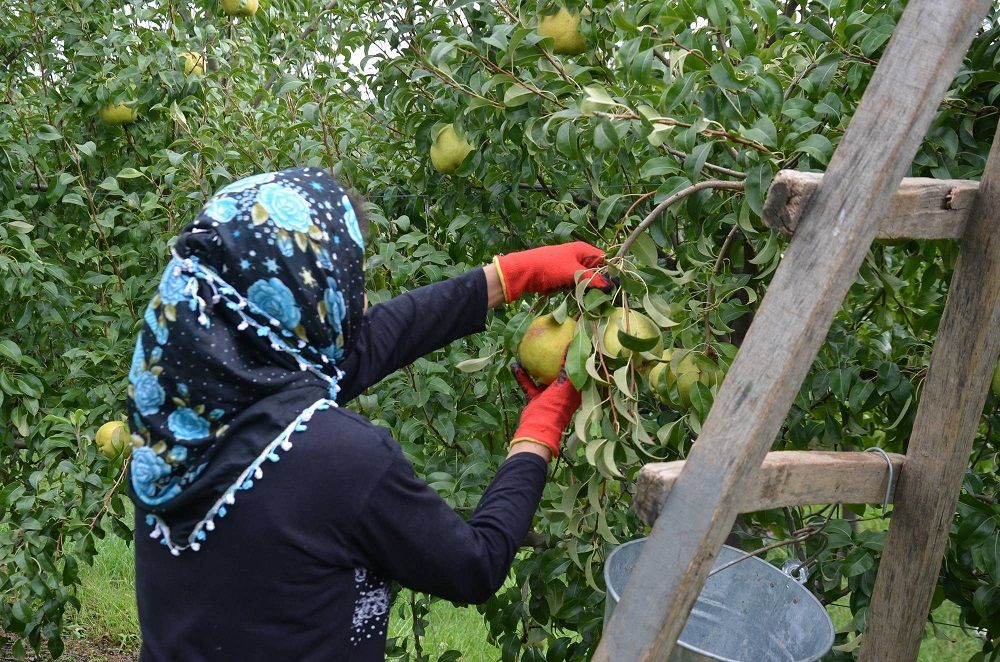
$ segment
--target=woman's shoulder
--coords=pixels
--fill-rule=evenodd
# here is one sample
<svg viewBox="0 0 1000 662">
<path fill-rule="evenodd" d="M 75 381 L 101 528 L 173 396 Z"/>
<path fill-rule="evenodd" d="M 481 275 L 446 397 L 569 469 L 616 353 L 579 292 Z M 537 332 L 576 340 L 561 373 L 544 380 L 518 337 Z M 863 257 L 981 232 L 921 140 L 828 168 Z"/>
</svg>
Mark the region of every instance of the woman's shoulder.
<svg viewBox="0 0 1000 662">
<path fill-rule="evenodd" d="M 305 430 L 296 435 L 310 451 L 310 455 L 316 456 L 329 455 L 336 458 L 341 465 L 357 462 L 363 464 L 378 460 L 388 461 L 402 455 L 399 446 L 386 429 L 371 422 L 367 417 L 343 407 L 332 407 L 328 409 L 316 411 L 308 423 Z"/>
</svg>

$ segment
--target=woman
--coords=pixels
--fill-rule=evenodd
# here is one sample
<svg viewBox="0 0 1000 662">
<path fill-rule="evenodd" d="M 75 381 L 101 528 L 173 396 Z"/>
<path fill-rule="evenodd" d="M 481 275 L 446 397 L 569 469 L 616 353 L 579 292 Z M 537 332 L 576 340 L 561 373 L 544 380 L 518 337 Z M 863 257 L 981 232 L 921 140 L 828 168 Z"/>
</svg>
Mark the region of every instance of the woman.
<svg viewBox="0 0 1000 662">
<path fill-rule="evenodd" d="M 558 453 L 560 436 L 579 403 L 579 394 L 564 377 L 538 390 L 523 373 L 516 373 L 529 398 L 506 459 L 469 521 L 464 521 L 418 478 L 390 435 L 359 415 L 338 407 L 395 370 L 457 338 L 483 330 L 487 310 L 528 292 L 546 292 L 574 285 L 576 273 L 599 265 L 604 254 L 588 244 L 575 243 L 500 256 L 490 265 L 454 279 L 413 291 L 365 311 L 363 272 L 364 243 L 355 208 L 345 191 L 322 169 L 303 168 L 249 177 L 221 189 L 175 243 L 174 254 L 148 307 L 131 366 L 128 407 L 134 435 L 129 491 L 136 506 L 136 580 L 144 660 L 383 660 L 390 601 L 389 581 L 460 602 L 484 602 L 501 586 L 540 499 L 548 461 Z M 608 283 L 590 273 L 596 285 Z"/>
</svg>

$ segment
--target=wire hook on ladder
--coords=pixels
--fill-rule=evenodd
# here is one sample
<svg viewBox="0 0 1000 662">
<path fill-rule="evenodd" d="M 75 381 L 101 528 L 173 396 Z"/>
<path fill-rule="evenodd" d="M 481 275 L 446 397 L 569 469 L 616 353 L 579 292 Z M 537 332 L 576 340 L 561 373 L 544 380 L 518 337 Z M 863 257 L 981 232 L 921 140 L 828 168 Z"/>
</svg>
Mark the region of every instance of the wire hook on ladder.
<svg viewBox="0 0 1000 662">
<path fill-rule="evenodd" d="M 888 475 L 885 495 L 882 505 L 882 515 L 884 516 L 891 497 L 894 478 L 894 469 L 891 459 L 886 451 L 879 447 L 871 447 L 864 450 L 864 452 L 879 453 L 886 462 L 888 469 Z"/>
</svg>

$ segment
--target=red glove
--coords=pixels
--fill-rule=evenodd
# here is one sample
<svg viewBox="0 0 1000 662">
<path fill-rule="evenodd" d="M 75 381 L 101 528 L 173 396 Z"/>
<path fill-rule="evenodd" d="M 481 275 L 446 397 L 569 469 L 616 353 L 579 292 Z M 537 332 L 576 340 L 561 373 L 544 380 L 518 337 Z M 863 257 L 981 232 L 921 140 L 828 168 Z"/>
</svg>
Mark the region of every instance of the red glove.
<svg viewBox="0 0 1000 662">
<path fill-rule="evenodd" d="M 576 271 L 585 270 L 581 280 L 591 279 L 591 286 L 603 289 L 610 288 L 612 284 L 608 279 L 595 273 L 593 268 L 602 265 L 606 257 L 602 250 L 584 242 L 580 241 L 549 246 L 498 256 L 494 260 L 501 282 L 506 302 L 510 303 L 526 292 L 544 294 L 571 287 L 576 283 L 574 279 Z"/>
<path fill-rule="evenodd" d="M 512 372 L 527 397 L 528 401 L 522 412 L 519 424 L 511 442 L 530 441 L 547 446 L 551 451 L 553 457 L 558 457 L 562 434 L 581 403 L 581 394 L 572 384 L 563 369 L 554 382 L 545 387 L 538 387 L 522 367 L 515 363 L 512 367 Z"/>
</svg>

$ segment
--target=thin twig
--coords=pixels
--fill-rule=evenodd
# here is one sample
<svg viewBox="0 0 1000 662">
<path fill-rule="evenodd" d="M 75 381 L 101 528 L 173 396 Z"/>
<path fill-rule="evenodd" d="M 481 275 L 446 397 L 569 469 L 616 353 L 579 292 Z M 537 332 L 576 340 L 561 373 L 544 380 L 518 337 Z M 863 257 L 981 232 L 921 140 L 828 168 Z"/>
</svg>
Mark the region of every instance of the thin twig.
<svg viewBox="0 0 1000 662">
<path fill-rule="evenodd" d="M 743 191 L 745 187 L 744 181 L 737 182 L 721 180 L 704 180 L 679 191 L 656 206 L 629 235 L 622 244 L 614 258 L 619 259 L 623 258 L 640 234 L 647 229 L 657 218 L 661 213 L 674 204 L 699 191 L 707 189 L 718 189 L 738 191 Z"/>
<path fill-rule="evenodd" d="M 726 175 L 741 179 L 745 179 L 748 175 L 744 172 L 735 170 L 709 162 L 704 162 L 704 168 Z M 661 147 L 669 154 L 683 160 L 688 157 L 688 153 L 673 147 L 664 143 Z"/>
<path fill-rule="evenodd" d="M 713 353 L 711 342 L 714 335 L 711 330 L 710 317 L 710 312 L 713 307 L 714 291 L 714 282 L 710 276 L 706 293 L 705 310 L 704 318 L 706 353 Z M 712 270 L 711 276 L 715 276 L 719 272 L 731 246 L 740 228 L 738 224 L 734 224 L 724 241 Z"/>
<path fill-rule="evenodd" d="M 726 130 L 705 128 L 698 132 L 705 135 L 723 138 L 728 141 L 746 146 L 766 154 L 771 154 L 770 150 L 765 146 L 755 141 L 733 134 Z M 634 112 L 624 113 L 609 113 L 597 110 L 593 115 L 612 120 L 642 120 L 640 116 Z M 692 124 L 666 117 L 658 117 L 647 120 L 651 123 L 667 126 L 676 126 L 684 128 L 691 128 Z"/>
</svg>

